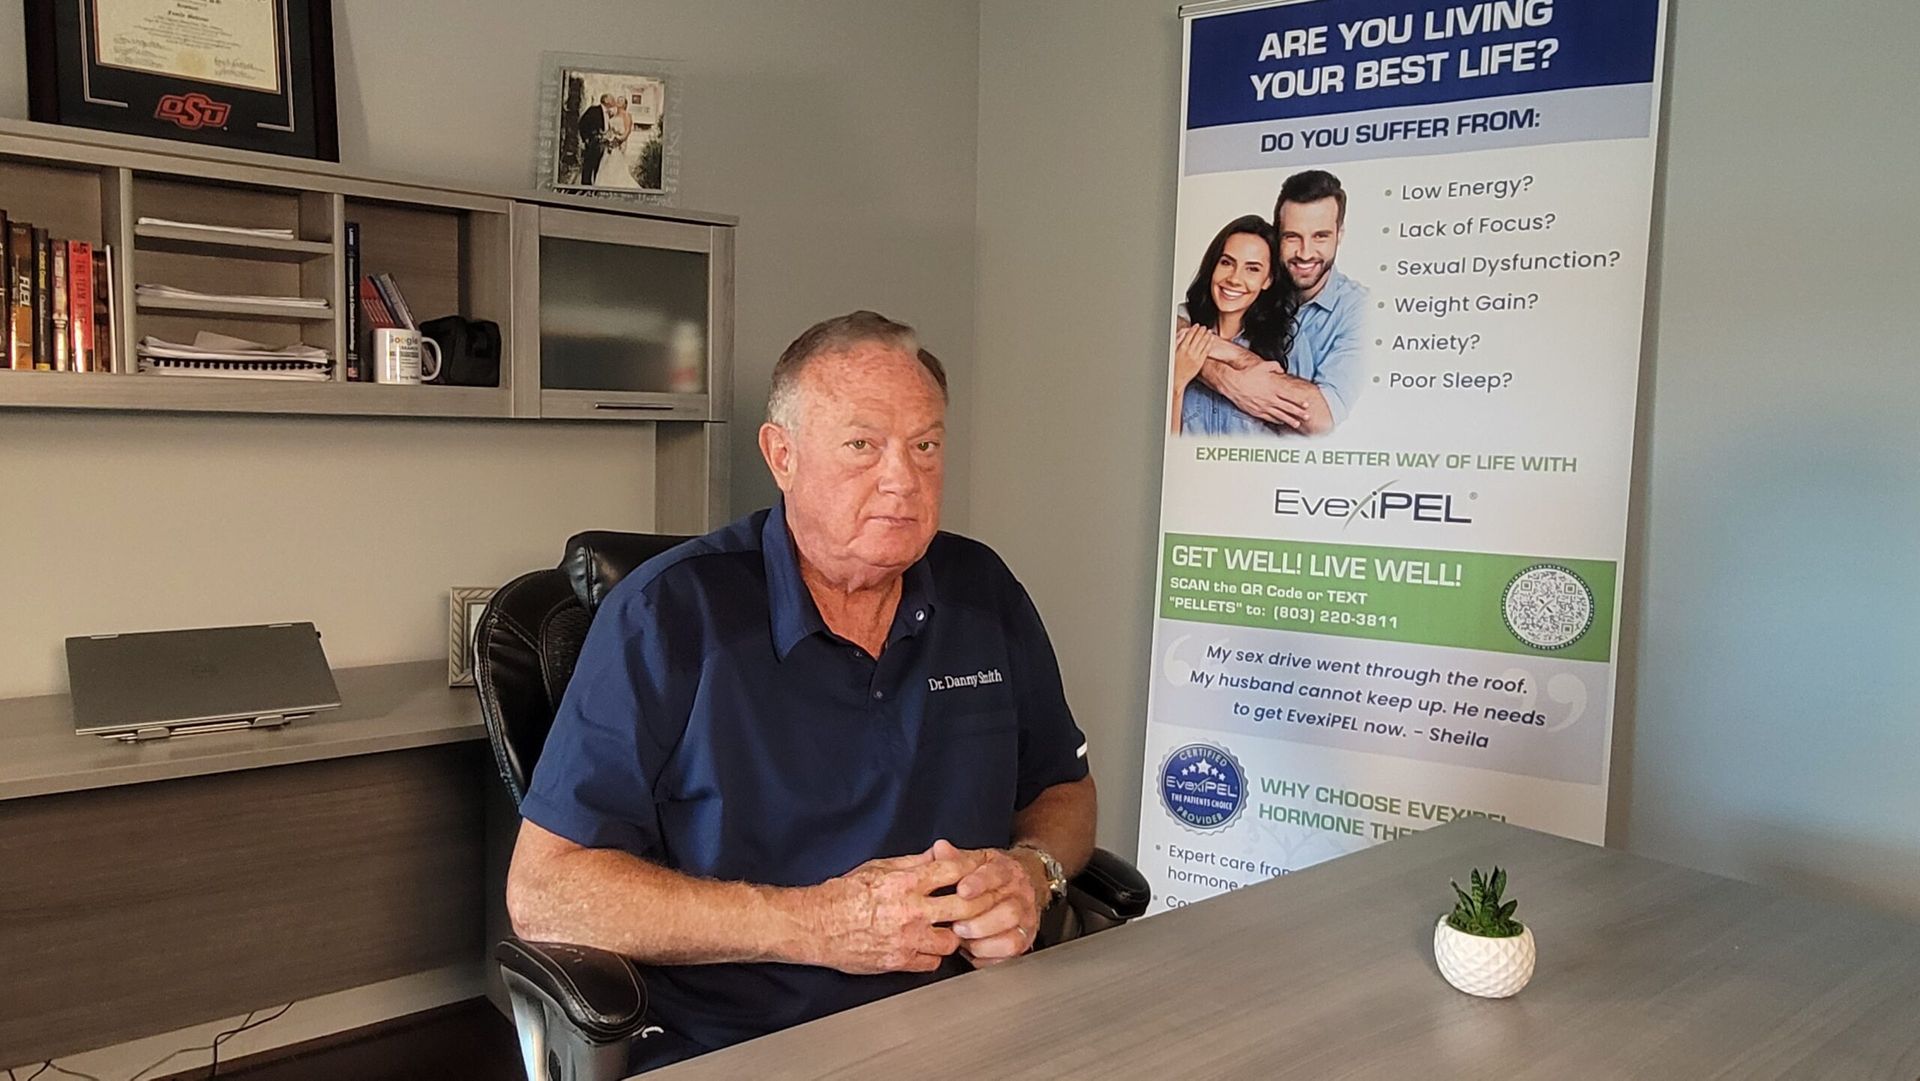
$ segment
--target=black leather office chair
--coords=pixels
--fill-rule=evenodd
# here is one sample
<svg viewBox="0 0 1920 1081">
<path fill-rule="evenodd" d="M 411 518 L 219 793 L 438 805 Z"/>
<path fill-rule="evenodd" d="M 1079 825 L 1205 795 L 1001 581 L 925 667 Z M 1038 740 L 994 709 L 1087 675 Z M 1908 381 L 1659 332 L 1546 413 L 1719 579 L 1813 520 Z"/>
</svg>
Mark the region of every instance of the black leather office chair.
<svg viewBox="0 0 1920 1081">
<path fill-rule="evenodd" d="M 530 572 L 509 582 L 494 595 L 480 620 L 475 653 L 475 683 L 500 776 L 518 807 L 572 674 L 594 612 L 609 590 L 633 568 L 685 539 L 680 537 L 597 531 L 570 538 L 560 568 Z M 494 950 L 508 992 L 530 1081 L 612 1081 L 625 1076 L 630 1044 L 660 1030 L 648 1027 L 643 966 L 606 951 L 508 938 Z M 1145 912 L 1151 894 L 1145 880 L 1130 863 L 1098 849 L 1088 867 L 1070 882 L 1066 905 L 1054 906 L 1036 938 L 1035 949 L 1118 925 Z"/>
</svg>

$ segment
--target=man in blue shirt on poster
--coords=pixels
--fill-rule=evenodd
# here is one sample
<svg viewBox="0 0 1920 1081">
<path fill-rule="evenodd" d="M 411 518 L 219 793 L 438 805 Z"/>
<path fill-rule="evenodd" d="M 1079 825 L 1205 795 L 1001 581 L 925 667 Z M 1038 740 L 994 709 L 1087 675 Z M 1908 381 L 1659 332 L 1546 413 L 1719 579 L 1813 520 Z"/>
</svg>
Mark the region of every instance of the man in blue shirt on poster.
<svg viewBox="0 0 1920 1081">
<path fill-rule="evenodd" d="M 1309 170 L 1289 176 L 1276 199 L 1274 222 L 1280 245 L 1275 259 L 1287 272 L 1299 303 L 1285 371 L 1226 341 L 1217 342 L 1197 377 L 1245 415 L 1209 434 L 1248 434 L 1262 431 L 1322 435 L 1346 419 L 1361 390 L 1364 374 L 1364 323 L 1367 290 L 1334 267 L 1342 238 L 1348 197 L 1336 176 L 1323 170 Z"/>
<path fill-rule="evenodd" d="M 527 794 L 508 884 L 508 910 L 521 937 L 606 948 L 649 964 L 649 1020 L 667 1031 L 638 1043 L 633 1067 L 650 1069 L 1026 952 L 1045 908 L 1091 855 L 1096 810 L 1084 738 L 1068 709 L 1055 656 L 1032 600 L 988 547 L 939 530 L 946 391 L 944 370 L 907 327 L 868 311 L 818 323 L 794 342 L 776 364 L 760 446 L 782 496 L 775 505 L 655 558 L 618 583 L 597 614 Z"/>
</svg>

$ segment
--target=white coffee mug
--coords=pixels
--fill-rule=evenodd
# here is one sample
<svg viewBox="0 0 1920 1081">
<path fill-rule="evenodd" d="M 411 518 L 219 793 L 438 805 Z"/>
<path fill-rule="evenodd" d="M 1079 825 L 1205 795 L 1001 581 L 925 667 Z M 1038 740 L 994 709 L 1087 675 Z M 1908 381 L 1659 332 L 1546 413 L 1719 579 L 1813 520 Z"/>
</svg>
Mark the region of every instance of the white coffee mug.
<svg viewBox="0 0 1920 1081">
<path fill-rule="evenodd" d="M 442 358 L 438 344 L 431 339 L 424 338 L 418 330 L 399 328 L 377 328 L 372 333 L 373 380 L 378 383 L 416 385 L 433 380 L 440 373 Z M 430 355 L 430 364 L 423 369 L 423 352 Z"/>
</svg>

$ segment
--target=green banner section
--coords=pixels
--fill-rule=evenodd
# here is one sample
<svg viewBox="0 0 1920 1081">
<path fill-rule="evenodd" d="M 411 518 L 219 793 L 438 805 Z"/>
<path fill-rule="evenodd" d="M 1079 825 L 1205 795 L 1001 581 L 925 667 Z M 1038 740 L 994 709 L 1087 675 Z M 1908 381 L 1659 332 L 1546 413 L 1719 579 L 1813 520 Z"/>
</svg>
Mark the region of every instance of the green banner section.
<svg viewBox="0 0 1920 1081">
<path fill-rule="evenodd" d="M 1617 564 L 1606 561 L 1168 534 L 1162 546 L 1161 618 L 1603 662 L 1610 661 Z"/>
</svg>

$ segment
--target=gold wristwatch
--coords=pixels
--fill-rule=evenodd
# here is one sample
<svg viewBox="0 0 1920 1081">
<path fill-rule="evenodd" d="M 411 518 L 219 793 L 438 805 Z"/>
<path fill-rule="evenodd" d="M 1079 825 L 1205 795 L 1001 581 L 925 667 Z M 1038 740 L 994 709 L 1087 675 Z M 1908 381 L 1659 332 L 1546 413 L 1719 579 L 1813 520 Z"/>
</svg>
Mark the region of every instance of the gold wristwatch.
<svg viewBox="0 0 1920 1081">
<path fill-rule="evenodd" d="M 1048 906 L 1064 897 L 1067 890 L 1068 880 L 1062 864 L 1053 856 L 1042 848 L 1032 844 L 1023 843 L 1015 846 L 1032 852 L 1037 856 L 1047 877 L 1048 885 Z"/>
</svg>

